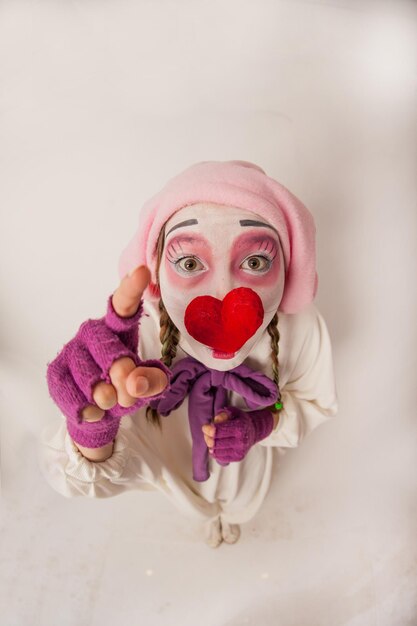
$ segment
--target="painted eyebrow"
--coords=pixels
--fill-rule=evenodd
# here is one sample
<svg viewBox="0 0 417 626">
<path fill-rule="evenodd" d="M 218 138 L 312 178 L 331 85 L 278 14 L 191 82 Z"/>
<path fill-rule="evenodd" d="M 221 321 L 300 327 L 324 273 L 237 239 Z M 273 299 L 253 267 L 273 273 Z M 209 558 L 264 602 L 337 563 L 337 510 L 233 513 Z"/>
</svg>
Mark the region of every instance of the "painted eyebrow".
<svg viewBox="0 0 417 626">
<path fill-rule="evenodd" d="M 244 220 L 240 220 L 239 222 L 242 227 L 248 226 L 261 227 L 266 227 L 271 229 L 278 234 L 275 228 L 269 224 L 261 222 L 256 220 L 251 220 L 248 219 Z M 181 222 L 173 227 L 168 231 L 167 235 L 176 229 L 182 227 L 194 225 L 198 224 L 198 220 L 194 218 L 195 219 L 184 220 L 186 221 Z"/>
<path fill-rule="evenodd" d="M 282 252 L 284 264 L 285 271 L 287 271 L 287 264 L 284 253 L 283 252 L 283 248 L 280 236 L 278 232 L 274 227 L 269 224 L 261 222 L 256 220 L 251 220 L 248 219 L 244 220 L 240 220 L 239 222 L 242 227 L 244 226 L 248 226 L 263 227 L 269 228 L 275 232 L 278 237 L 280 247 Z"/>
<path fill-rule="evenodd" d="M 167 236 L 173 231 L 181 227 L 199 224 L 197 219 L 189 219 L 182 222 L 181 222 L 170 229 L 166 235 Z"/>
<path fill-rule="evenodd" d="M 238 221 L 242 227 L 250 226 L 259 227 L 264 227 L 268 228 L 272 230 L 277 234 L 280 246 L 282 251 L 281 239 L 278 232 L 274 227 L 269 224 L 256 220 L 245 219 Z M 194 218 L 181 222 L 173 227 L 165 234 L 165 240 L 169 234 L 176 229 L 187 226 L 194 225 L 198 224 L 198 220 Z M 286 259 L 283 256 L 284 264 L 285 269 L 287 269 Z M 193 237 L 189 241 L 194 241 Z"/>
<path fill-rule="evenodd" d="M 242 227 L 249 226 L 260 227 L 264 227 L 272 229 L 277 235 L 279 233 L 278 232 L 274 227 L 269 224 L 265 223 L 255 220 L 246 219 L 244 220 L 240 220 L 239 222 Z"/>
</svg>

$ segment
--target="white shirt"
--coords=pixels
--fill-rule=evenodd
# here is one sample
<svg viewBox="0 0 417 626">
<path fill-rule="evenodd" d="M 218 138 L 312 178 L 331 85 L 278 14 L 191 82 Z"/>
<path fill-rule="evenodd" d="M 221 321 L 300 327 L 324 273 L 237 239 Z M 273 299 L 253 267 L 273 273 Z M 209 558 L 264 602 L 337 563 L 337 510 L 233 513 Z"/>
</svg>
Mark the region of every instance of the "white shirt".
<svg viewBox="0 0 417 626">
<path fill-rule="evenodd" d="M 64 496 L 108 497 L 133 489 L 144 490 L 159 489 L 185 514 L 204 520 L 215 517 L 220 513 L 231 523 L 242 523 L 252 518 L 261 506 L 270 485 L 274 447 L 296 447 L 306 435 L 337 412 L 337 402 L 330 340 L 325 322 L 313 303 L 301 313 L 290 315 L 279 312 L 279 364 L 280 386 L 284 408 L 280 413 L 277 427 L 267 438 L 252 447 L 242 461 L 220 466 L 213 458 L 209 459 L 210 478 L 204 482 L 193 481 L 191 456 L 192 444 L 189 426 L 187 400 L 167 417 L 162 417 L 162 430 L 147 422 L 144 408 L 122 418 L 115 442 L 113 455 L 104 462 L 95 463 L 82 456 L 67 433 L 64 416 L 58 423 L 50 424 L 42 434 L 40 450 L 40 463 L 42 471 L 50 485 Z M 159 318 L 156 308 L 146 302 L 140 324 L 139 354 L 143 360 L 160 357 Z M 250 367 L 261 371 L 272 378 L 272 367 L 270 337 L 266 331 L 244 363 Z M 242 397 L 229 392 L 229 404 L 245 409 Z M 187 356 L 179 347 L 174 362 Z"/>
</svg>

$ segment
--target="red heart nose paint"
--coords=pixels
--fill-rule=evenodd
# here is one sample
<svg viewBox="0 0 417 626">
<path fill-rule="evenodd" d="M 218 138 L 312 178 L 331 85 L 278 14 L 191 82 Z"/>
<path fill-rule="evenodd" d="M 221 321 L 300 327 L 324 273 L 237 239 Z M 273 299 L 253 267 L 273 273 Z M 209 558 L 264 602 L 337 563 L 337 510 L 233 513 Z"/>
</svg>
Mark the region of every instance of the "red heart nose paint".
<svg viewBox="0 0 417 626">
<path fill-rule="evenodd" d="M 186 309 L 184 319 L 185 326 L 189 334 L 195 339 L 205 345 L 217 351 L 225 353 L 234 353 L 240 349 L 262 324 L 264 316 L 263 304 L 260 298 L 252 289 L 242 287 L 234 289 L 227 294 L 222 301 L 211 296 L 200 296 L 191 301 Z"/>
</svg>

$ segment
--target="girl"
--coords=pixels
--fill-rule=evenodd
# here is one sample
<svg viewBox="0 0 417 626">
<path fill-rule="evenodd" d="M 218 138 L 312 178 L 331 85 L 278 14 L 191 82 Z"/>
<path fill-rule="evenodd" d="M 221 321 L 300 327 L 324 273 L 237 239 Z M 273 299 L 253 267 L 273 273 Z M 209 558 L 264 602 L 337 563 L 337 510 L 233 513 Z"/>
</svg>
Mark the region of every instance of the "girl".
<svg viewBox="0 0 417 626">
<path fill-rule="evenodd" d="M 296 447 L 307 433 L 337 412 L 330 340 L 325 323 L 313 303 L 317 288 L 315 261 L 315 228 L 312 216 L 296 197 L 256 166 L 242 161 L 198 163 L 168 182 L 164 189 L 142 207 L 139 229 L 120 258 L 121 285 L 109 299 L 105 318 L 86 321 L 47 369 L 49 392 L 67 420 L 46 430 L 43 438 L 41 464 L 48 482 L 63 495 L 112 496 L 129 489 L 159 489 L 183 512 L 206 523 L 206 540 L 211 546 L 238 541 L 241 524 L 251 519 L 259 509 L 270 486 L 274 447 Z"/>
</svg>

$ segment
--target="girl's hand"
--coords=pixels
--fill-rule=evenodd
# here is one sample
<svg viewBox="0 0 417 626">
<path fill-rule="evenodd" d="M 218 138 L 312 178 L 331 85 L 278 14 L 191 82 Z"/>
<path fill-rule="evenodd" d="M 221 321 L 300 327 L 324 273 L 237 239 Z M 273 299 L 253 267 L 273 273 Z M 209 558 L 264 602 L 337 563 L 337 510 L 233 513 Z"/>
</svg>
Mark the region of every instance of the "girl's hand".
<svg viewBox="0 0 417 626">
<path fill-rule="evenodd" d="M 246 412 L 234 407 L 226 407 L 223 411 L 214 417 L 214 423 L 202 427 L 205 441 L 213 458 L 222 463 L 226 463 L 242 460 L 254 444 L 268 436 L 274 427 L 274 418 L 270 409 L 263 409 L 256 411 Z"/>
<path fill-rule="evenodd" d="M 109 299 L 107 313 L 102 319 L 89 320 L 82 325 L 74 338 L 66 345 L 53 362 L 48 365 L 47 377 L 50 395 L 66 417 L 68 430 L 71 436 L 80 449 L 101 448 L 108 445 L 115 438 L 121 417 L 148 403 L 148 397 L 154 397 L 162 393 L 168 384 L 169 370 L 159 361 L 141 362 L 137 354 L 139 337 L 139 322 L 142 312 L 141 300 L 143 292 L 149 281 L 150 273 L 146 267 L 140 267 L 122 280 L 118 288 Z"/>
<path fill-rule="evenodd" d="M 82 417 L 87 421 L 97 421 L 103 417 L 105 410 L 111 409 L 118 403 L 121 407 L 130 408 L 135 404 L 138 398 L 153 396 L 159 394 L 166 388 L 168 381 L 166 373 L 159 367 L 137 366 L 135 360 L 127 356 L 115 360 L 108 371 L 109 382 L 102 381 L 96 384 L 92 391 L 92 396 L 96 405 L 87 405 L 82 412 Z M 112 305 L 115 313 L 121 318 L 129 318 L 137 315 L 142 295 L 150 280 L 150 273 L 147 267 L 143 266 L 138 268 L 130 275 L 125 276 L 112 296 Z M 136 354 L 137 343 L 133 347 Z"/>
</svg>

